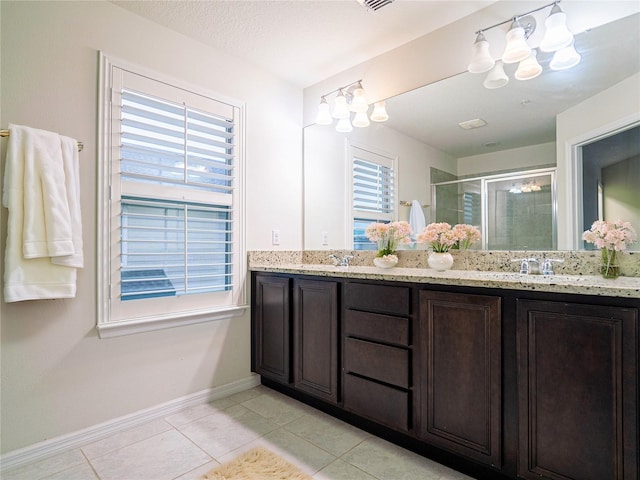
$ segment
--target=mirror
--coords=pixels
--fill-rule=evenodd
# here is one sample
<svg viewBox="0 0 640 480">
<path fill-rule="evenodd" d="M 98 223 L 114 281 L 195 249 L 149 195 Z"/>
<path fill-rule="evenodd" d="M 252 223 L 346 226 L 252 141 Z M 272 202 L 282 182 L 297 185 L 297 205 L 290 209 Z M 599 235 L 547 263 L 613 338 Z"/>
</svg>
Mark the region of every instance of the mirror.
<svg viewBox="0 0 640 480">
<path fill-rule="evenodd" d="M 436 219 L 431 207 L 431 184 L 450 180 L 538 169 L 556 166 L 556 125 L 559 117 L 577 106 L 591 104 L 594 96 L 611 90 L 640 71 L 640 14 L 635 14 L 576 35 L 575 45 L 582 57 L 581 63 L 568 71 L 551 71 L 548 67 L 552 54 L 539 54 L 538 59 L 544 72 L 534 80 L 520 81 L 513 79 L 516 64 L 507 65 L 505 70 L 511 81 L 504 87 L 490 91 L 483 86 L 485 74 L 463 73 L 386 100 L 389 121 L 355 129 L 349 134 L 336 133 L 334 126 L 312 125 L 304 129 L 304 249 L 352 249 L 350 194 L 349 152 L 354 146 L 395 159 L 397 163 L 397 194 L 395 199 L 398 219 L 408 221 L 411 201 L 418 200 L 423 206 L 427 223 Z M 637 134 L 626 143 L 633 151 L 626 151 L 627 159 L 636 157 L 635 163 L 623 167 L 636 172 L 640 153 L 640 141 Z M 458 123 L 480 118 L 488 124 L 482 128 L 462 129 Z M 580 196 L 576 209 L 588 228 L 590 224 Z M 605 114 L 595 107 L 589 114 L 591 119 Z M 558 196 L 556 208 L 561 212 L 564 198 Z M 574 249 L 559 240 L 558 249 Z M 592 188 L 578 188 L 586 197 Z M 640 206 L 636 195 L 636 213 L 640 219 Z M 611 123 L 613 119 L 608 118 L 601 123 Z M 638 89 L 637 80 L 632 88 Z"/>
</svg>

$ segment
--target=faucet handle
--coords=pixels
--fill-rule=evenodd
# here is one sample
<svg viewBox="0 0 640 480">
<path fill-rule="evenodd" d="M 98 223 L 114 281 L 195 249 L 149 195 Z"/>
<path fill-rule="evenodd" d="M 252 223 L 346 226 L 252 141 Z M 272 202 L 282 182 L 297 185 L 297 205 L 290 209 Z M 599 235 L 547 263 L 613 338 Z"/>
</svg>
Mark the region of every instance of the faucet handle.
<svg viewBox="0 0 640 480">
<path fill-rule="evenodd" d="M 335 254 L 331 254 L 326 257 L 326 258 L 331 259 L 333 262 L 334 266 L 338 266 L 341 262 L 341 259 Z"/>
<path fill-rule="evenodd" d="M 529 265 L 529 261 L 534 260 L 536 259 L 533 259 L 522 258 L 520 259 L 511 259 L 511 262 L 521 262 L 520 270 L 519 274 L 528 274 L 530 269 Z"/>
<path fill-rule="evenodd" d="M 555 273 L 553 269 L 553 263 L 564 263 L 564 259 L 550 259 L 548 258 L 544 260 L 544 261 L 542 269 L 542 274 L 545 275 L 554 275 Z"/>
</svg>

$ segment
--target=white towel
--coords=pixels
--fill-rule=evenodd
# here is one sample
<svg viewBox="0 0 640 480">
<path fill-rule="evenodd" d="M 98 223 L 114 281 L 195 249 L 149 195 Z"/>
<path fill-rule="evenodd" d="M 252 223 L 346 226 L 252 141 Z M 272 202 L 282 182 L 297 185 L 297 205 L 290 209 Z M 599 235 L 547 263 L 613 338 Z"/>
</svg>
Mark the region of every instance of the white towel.
<svg viewBox="0 0 640 480">
<path fill-rule="evenodd" d="M 35 258 L 74 255 L 74 251 L 71 219 L 67 196 L 64 165 L 61 146 L 60 136 L 56 133 L 25 127 L 15 128 L 24 164 L 23 175 L 23 258 Z M 10 145 L 17 146 L 16 142 L 10 142 Z"/>
<path fill-rule="evenodd" d="M 418 200 L 413 200 L 410 211 L 409 221 L 414 237 L 418 234 L 422 232 L 426 226 L 426 221 L 422 207 Z"/>
<path fill-rule="evenodd" d="M 73 232 L 67 197 L 66 184 L 60 139 L 57 134 L 10 124 L 3 189 L 3 205 L 9 209 L 4 276 L 4 302 L 40 299 L 65 298 L 76 297 L 76 268 L 52 264 L 50 254 L 75 255 Z M 27 259 L 24 254 L 36 256 Z M 40 205 L 31 203 L 40 201 Z M 47 256 L 40 256 L 46 251 Z"/>
<path fill-rule="evenodd" d="M 55 264 L 79 268 L 83 268 L 83 249 L 80 192 L 79 160 L 77 140 L 69 137 L 60 136 L 65 182 L 67 201 L 69 210 L 74 254 L 66 256 L 52 256 L 51 261 Z"/>
</svg>

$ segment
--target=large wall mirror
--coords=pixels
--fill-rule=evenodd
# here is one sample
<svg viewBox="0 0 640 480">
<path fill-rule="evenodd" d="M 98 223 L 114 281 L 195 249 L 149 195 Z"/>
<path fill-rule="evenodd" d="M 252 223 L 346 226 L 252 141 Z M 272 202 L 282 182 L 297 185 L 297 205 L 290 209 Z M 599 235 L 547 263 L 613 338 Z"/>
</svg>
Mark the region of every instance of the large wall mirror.
<svg viewBox="0 0 640 480">
<path fill-rule="evenodd" d="M 409 204 L 415 199 L 423 206 L 427 223 L 436 219 L 431 184 L 453 180 L 560 167 L 559 161 L 579 163 L 570 170 L 573 190 L 554 199 L 554 209 L 565 213 L 560 227 L 572 229 L 571 242 L 558 238 L 557 249 L 568 250 L 585 247 L 577 238 L 596 218 L 624 215 L 640 233 L 640 127 L 640 105 L 630 105 L 631 114 L 610 111 L 610 98 L 626 98 L 631 91 L 637 101 L 640 84 L 640 14 L 635 14 L 576 35 L 575 45 L 583 60 L 575 67 L 561 72 L 548 69 L 551 54 L 538 54 L 538 61 L 543 67 L 543 74 L 526 82 L 514 79 L 515 64 L 505 65 L 510 81 L 505 87 L 491 90 L 483 86 L 485 74 L 463 73 L 386 100 L 389 121 L 338 134 L 332 126 L 312 125 L 304 129 L 304 246 L 306 250 L 326 249 L 351 249 L 353 243 L 351 201 L 351 153 L 356 147 L 396 160 L 396 217 L 401 220 L 409 220 Z M 597 131 L 593 138 L 582 139 L 569 159 L 557 159 L 570 139 L 581 135 L 559 125 L 579 125 L 585 118 L 592 123 L 584 130 Z M 466 130 L 459 123 L 481 118 L 487 125 Z"/>
</svg>

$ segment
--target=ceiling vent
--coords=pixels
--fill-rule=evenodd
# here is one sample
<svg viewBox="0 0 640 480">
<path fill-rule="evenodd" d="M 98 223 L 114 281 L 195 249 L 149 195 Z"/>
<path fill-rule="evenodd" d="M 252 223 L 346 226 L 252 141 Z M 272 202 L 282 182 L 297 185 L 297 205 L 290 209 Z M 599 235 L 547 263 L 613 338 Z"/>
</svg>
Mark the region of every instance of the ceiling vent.
<svg viewBox="0 0 640 480">
<path fill-rule="evenodd" d="M 357 0 L 360 4 L 364 6 L 368 9 L 374 11 L 376 11 L 387 5 L 391 4 L 395 0 Z"/>
<path fill-rule="evenodd" d="M 484 121 L 484 120 L 476 118 L 477 119 L 474 119 L 458 123 L 458 125 L 462 128 L 466 130 L 483 127 L 484 126 L 488 124 Z"/>
</svg>

